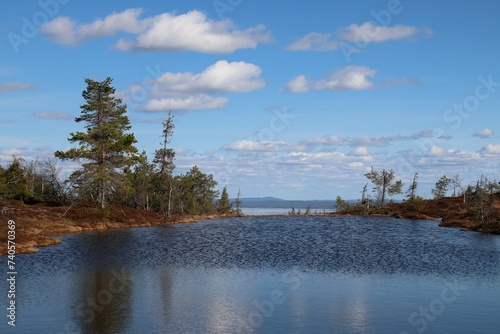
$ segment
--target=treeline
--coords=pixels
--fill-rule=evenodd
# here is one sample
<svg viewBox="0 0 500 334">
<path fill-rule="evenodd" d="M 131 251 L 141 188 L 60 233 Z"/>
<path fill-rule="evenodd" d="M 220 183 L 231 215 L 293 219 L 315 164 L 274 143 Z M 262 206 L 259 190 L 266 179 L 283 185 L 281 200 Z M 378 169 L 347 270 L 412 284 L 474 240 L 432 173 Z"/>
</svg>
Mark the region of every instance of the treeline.
<svg viewBox="0 0 500 334">
<path fill-rule="evenodd" d="M 184 174 L 174 175 L 175 163 L 175 152 L 169 146 L 175 125 L 171 113 L 163 123 L 162 140 L 150 163 L 145 152 L 139 153 L 135 145 L 137 141 L 133 133 L 129 132 L 131 128 L 129 120 L 126 115 L 127 109 L 120 99 L 114 96 L 115 90 L 111 85 L 113 79 L 109 78 L 101 82 L 86 79 L 87 88 L 81 93 L 86 103 L 80 106 L 82 114 L 74 120 L 83 124 L 85 131 L 70 133 L 69 141 L 78 146 L 65 151 L 56 151 L 53 158 L 46 158 L 42 160 L 26 161 L 20 157 L 14 157 L 10 165 L 0 168 L 0 199 L 17 199 L 29 204 L 41 202 L 72 206 L 77 203 L 95 203 L 102 208 L 115 204 L 162 212 L 166 222 L 173 213 L 189 214 L 232 213 L 232 207 L 226 187 L 221 193 L 216 189 L 217 183 L 212 174 L 204 174 L 196 165 Z M 61 179 L 61 172 L 58 166 L 58 160 L 75 161 L 81 165 L 65 180 Z"/>
<path fill-rule="evenodd" d="M 365 176 L 368 180 L 361 192 L 361 198 L 355 203 L 349 203 L 339 196 L 336 197 L 336 212 L 343 214 L 369 215 L 374 214 L 388 214 L 388 204 L 392 204 L 392 199 L 387 202 L 387 198 L 396 195 L 404 195 L 403 206 L 406 211 L 418 211 L 423 209 L 428 203 L 423 197 L 416 195 L 418 184 L 419 175 L 417 171 L 408 187 L 405 191 L 403 180 L 397 180 L 393 170 L 388 170 L 377 171 L 372 167 L 370 172 L 366 173 Z M 476 181 L 465 184 L 462 178 L 458 175 L 451 177 L 444 175 L 436 181 L 435 186 L 431 191 L 434 200 L 438 200 L 446 197 L 451 190 L 453 190 L 452 197 L 460 197 L 463 209 L 478 219 L 483 226 L 496 226 L 500 227 L 500 217 L 495 213 L 497 202 L 500 196 L 500 183 L 495 180 L 489 180 L 483 175 Z M 370 182 L 373 186 L 371 193 L 367 190 Z"/>
</svg>

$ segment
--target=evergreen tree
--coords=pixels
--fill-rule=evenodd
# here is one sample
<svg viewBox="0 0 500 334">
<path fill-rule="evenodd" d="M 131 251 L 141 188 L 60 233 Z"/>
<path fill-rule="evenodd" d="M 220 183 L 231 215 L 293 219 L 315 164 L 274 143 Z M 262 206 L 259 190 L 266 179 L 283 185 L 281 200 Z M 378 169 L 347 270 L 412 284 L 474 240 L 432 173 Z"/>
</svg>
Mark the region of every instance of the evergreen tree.
<svg viewBox="0 0 500 334">
<path fill-rule="evenodd" d="M 413 179 L 412 183 L 406 193 L 407 195 L 408 200 L 415 200 L 416 196 L 416 191 L 418 183 L 418 172 L 416 172 Z"/>
<path fill-rule="evenodd" d="M 220 199 L 217 202 L 217 211 L 222 214 L 227 214 L 231 213 L 232 204 L 229 200 L 229 196 L 227 191 L 227 187 L 225 186 L 222 191 Z"/>
<path fill-rule="evenodd" d="M 162 123 L 163 127 L 162 136 L 162 143 L 161 141 L 162 148 L 155 151 L 155 156 L 153 162 L 155 164 L 157 172 L 155 183 L 155 188 L 156 200 L 160 210 L 164 215 L 164 221 L 167 222 L 172 212 L 173 198 L 173 176 L 175 153 L 172 148 L 168 148 L 168 144 L 170 143 L 174 127 L 173 117 L 171 113 L 169 113 L 168 118 Z"/>
<path fill-rule="evenodd" d="M 237 215 L 241 215 L 242 213 L 241 206 L 242 202 L 240 198 L 241 198 L 241 191 L 239 188 L 237 195 L 236 200 L 235 198 L 234 204 L 236 208 L 236 213 Z"/>
<path fill-rule="evenodd" d="M 433 194 L 435 199 L 440 199 L 446 196 L 447 191 L 449 186 L 452 180 L 445 175 L 444 175 L 435 183 L 435 188 L 431 190 L 432 194 Z"/>
<path fill-rule="evenodd" d="M 377 192 L 377 197 L 380 203 L 383 204 L 385 200 L 387 194 L 391 195 L 400 194 L 402 193 L 402 188 L 403 184 L 401 180 L 394 180 L 395 176 L 393 170 L 387 171 L 385 169 L 380 172 L 376 171 L 372 166 L 370 172 L 364 175 L 375 185 L 374 191 Z"/>
<path fill-rule="evenodd" d="M 202 173 L 196 165 L 185 174 L 176 177 L 175 180 L 177 197 L 176 198 L 177 204 L 181 212 L 187 214 L 199 214 L 212 213 L 214 210 L 214 200 L 218 197 L 219 193 L 215 188 L 218 183 L 213 179 L 213 175 Z"/>
<path fill-rule="evenodd" d="M 126 132 L 131 128 L 129 120 L 126 114 L 127 109 L 120 99 L 114 96 L 115 90 L 111 85 L 113 79 L 109 77 L 100 82 L 89 79 L 85 79 L 87 86 L 82 95 L 86 102 L 81 108 L 81 115 L 74 120 L 78 123 L 84 122 L 87 132 L 70 133 L 69 142 L 79 144 L 79 148 L 72 148 L 66 151 L 55 151 L 55 156 L 63 160 L 84 160 L 83 168 L 73 173 L 71 177 L 73 181 L 83 194 L 87 194 L 104 208 L 116 188 L 124 186 L 123 170 L 130 167 L 138 160 L 137 151 L 134 145 L 136 142 L 135 135 Z"/>
<path fill-rule="evenodd" d="M 25 200 L 29 197 L 28 193 L 27 182 L 25 175 L 25 170 L 23 164 L 25 159 L 19 158 L 14 156 L 12 162 L 6 169 L 2 169 L 2 173 L 1 177 L 2 181 L 2 186 L 0 196 L 0 198 L 9 199 L 18 199 Z"/>
<path fill-rule="evenodd" d="M 147 159 L 146 152 L 143 151 L 141 154 L 141 158 L 139 162 L 134 166 L 134 170 L 130 175 L 131 180 L 130 182 L 134 191 L 132 195 L 132 199 L 128 201 L 133 207 L 149 210 L 154 206 L 154 178 L 155 174 L 154 169 L 154 165 L 150 164 Z"/>
<path fill-rule="evenodd" d="M 361 200 L 361 204 L 364 208 L 365 213 L 368 214 L 369 214 L 370 206 L 370 195 L 367 194 L 368 190 L 367 191 L 368 183 L 366 183 L 364 187 L 363 187 Z"/>
<path fill-rule="evenodd" d="M 351 205 L 346 201 L 341 198 L 342 197 L 338 195 L 336 198 L 335 209 L 339 213 L 348 211 L 351 207 Z"/>
</svg>

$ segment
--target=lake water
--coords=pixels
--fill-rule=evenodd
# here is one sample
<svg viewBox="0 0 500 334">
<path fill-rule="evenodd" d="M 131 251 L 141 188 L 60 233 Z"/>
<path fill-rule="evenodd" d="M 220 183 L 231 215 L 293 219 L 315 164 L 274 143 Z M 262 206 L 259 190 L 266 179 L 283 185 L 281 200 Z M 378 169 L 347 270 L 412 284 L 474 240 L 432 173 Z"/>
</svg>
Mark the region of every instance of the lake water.
<svg viewBox="0 0 500 334">
<path fill-rule="evenodd" d="M 500 236 L 488 235 L 438 227 L 436 221 L 413 221 L 388 218 L 336 217 L 295 217 L 251 217 L 220 219 L 162 227 L 141 228 L 63 236 L 61 245 L 44 248 L 38 253 L 17 256 L 17 319 L 14 329 L 6 324 L 6 295 L 2 293 L 3 320 L 0 329 L 2 333 L 306 333 L 500 333 Z M 1 267 L 6 268 L 5 256 Z"/>
</svg>

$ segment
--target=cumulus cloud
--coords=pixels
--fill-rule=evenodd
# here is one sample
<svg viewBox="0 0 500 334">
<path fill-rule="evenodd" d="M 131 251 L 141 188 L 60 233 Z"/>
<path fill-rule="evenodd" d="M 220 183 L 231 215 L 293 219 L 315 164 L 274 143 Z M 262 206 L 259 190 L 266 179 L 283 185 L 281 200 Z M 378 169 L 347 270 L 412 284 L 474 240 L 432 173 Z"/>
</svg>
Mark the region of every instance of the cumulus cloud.
<svg viewBox="0 0 500 334">
<path fill-rule="evenodd" d="M 209 20 L 204 13 L 195 10 L 177 16 L 172 14 L 166 13 L 157 16 L 149 20 L 147 29 L 136 37 L 135 41 L 132 40 L 120 39 L 115 47 L 120 50 L 152 50 L 173 51 L 190 50 L 205 53 L 230 53 L 237 49 L 254 48 L 260 43 L 269 41 L 270 37 L 266 30 L 265 26 L 261 25 L 244 30 L 238 30 L 232 21 L 228 20 L 216 21 Z"/>
<path fill-rule="evenodd" d="M 311 90 L 362 90 L 371 89 L 375 87 L 374 83 L 367 78 L 376 76 L 377 71 L 364 66 L 349 66 L 338 71 L 326 78 L 316 81 L 309 80 L 303 75 L 298 76 L 288 82 L 286 86 L 286 90 L 293 93 L 302 93 Z"/>
<path fill-rule="evenodd" d="M 426 129 L 417 133 L 409 135 L 378 136 L 370 136 L 346 137 L 340 137 L 336 135 L 328 135 L 306 139 L 307 140 L 302 141 L 302 144 L 310 147 L 314 147 L 319 145 L 328 146 L 337 146 L 360 147 L 382 147 L 387 146 L 393 142 L 412 141 L 425 138 L 450 139 L 451 137 L 440 134 L 428 129 Z"/>
<path fill-rule="evenodd" d="M 350 66 L 338 71 L 329 77 L 325 79 L 318 81 L 315 85 L 315 89 L 338 90 L 359 90 L 370 89 L 374 87 L 374 84 L 368 80 L 368 77 L 373 77 L 376 75 L 377 71 L 364 66 Z"/>
<path fill-rule="evenodd" d="M 200 95 L 155 99 L 151 100 L 145 104 L 142 110 L 148 112 L 175 111 L 197 110 L 220 109 L 228 103 L 228 99 L 220 97 L 216 98 L 203 94 L 198 94 Z"/>
<path fill-rule="evenodd" d="M 488 128 L 485 128 L 479 131 L 474 132 L 474 136 L 482 138 L 488 138 L 494 135 L 494 131 L 492 129 Z"/>
<path fill-rule="evenodd" d="M 0 84 L 0 93 L 5 92 L 19 91 L 26 90 L 32 90 L 36 88 L 35 84 L 18 82 L 16 83 L 6 83 Z"/>
<path fill-rule="evenodd" d="M 254 48 L 260 43 L 270 41 L 270 34 L 266 30 L 265 26 L 260 25 L 243 30 L 238 29 L 231 20 L 212 21 L 202 12 L 195 10 L 179 15 L 167 13 L 141 19 L 142 9 L 135 8 L 112 14 L 88 24 L 80 24 L 68 17 L 58 17 L 44 24 L 39 30 L 51 40 L 64 45 L 73 46 L 87 40 L 110 36 L 122 33 L 133 35 L 133 37 L 122 37 L 115 43 L 115 48 L 122 51 L 150 50 L 155 51 L 183 51 L 187 50 L 205 53 L 230 53 L 238 49 Z"/>
<path fill-rule="evenodd" d="M 354 169 L 364 168 L 364 164 L 361 162 L 351 162 L 347 164 L 348 167 Z"/>
<path fill-rule="evenodd" d="M 366 22 L 360 25 L 356 24 L 352 24 L 347 27 L 341 28 L 339 35 L 340 39 L 350 42 L 381 42 L 404 39 L 415 39 L 422 30 L 413 26 L 397 25 L 392 27 L 375 25 L 371 22 Z M 426 28 L 427 34 L 429 34 L 429 30 Z"/>
<path fill-rule="evenodd" d="M 117 92 L 117 96 L 134 102 L 134 96 L 142 92 L 147 95 L 148 102 L 140 109 L 144 111 L 151 112 L 174 110 L 187 110 L 218 109 L 224 107 L 229 101 L 228 97 L 213 96 L 230 93 L 245 93 L 263 88 L 267 84 L 260 77 L 262 71 L 259 66 L 241 61 L 237 62 L 228 62 L 224 60 L 220 60 L 208 67 L 200 73 L 184 72 L 168 72 L 161 74 L 158 78 L 149 80 L 141 85 L 134 85 L 121 92 Z"/>
<path fill-rule="evenodd" d="M 332 34 L 328 34 L 312 32 L 299 39 L 287 47 L 288 50 L 293 51 L 307 51 L 311 50 L 324 51 L 332 51 L 338 49 L 340 44 L 339 42 L 330 40 Z"/>
<path fill-rule="evenodd" d="M 110 14 L 103 19 L 99 19 L 89 24 L 80 24 L 68 17 L 58 17 L 41 26 L 40 31 L 46 35 L 51 40 L 57 43 L 72 46 L 76 45 L 84 41 L 108 36 L 112 36 L 120 32 L 131 33 L 139 33 L 145 28 L 145 22 L 140 22 L 139 17 L 143 9 L 128 9 L 122 12 Z"/>
<path fill-rule="evenodd" d="M 370 155 L 367 147 L 356 147 L 348 153 L 348 155 L 355 156 L 366 156 Z"/>
<path fill-rule="evenodd" d="M 349 43 L 360 43 L 360 48 L 349 44 L 349 49 L 353 52 L 359 52 L 364 44 L 378 42 L 376 43 L 398 40 L 415 40 L 419 35 L 430 36 L 434 33 L 429 27 L 419 28 L 414 26 L 398 25 L 390 27 L 386 26 L 376 25 L 372 22 L 366 22 L 360 25 L 354 24 L 340 28 L 333 37 L 331 33 L 325 33 L 311 32 L 298 39 L 288 46 L 286 50 L 295 51 L 334 51 Z"/>
<path fill-rule="evenodd" d="M 500 155 L 500 144 L 495 145 L 491 144 L 489 144 L 484 147 L 483 147 L 481 151 L 483 154 L 494 155 Z"/>
<path fill-rule="evenodd" d="M 33 116 L 39 119 L 48 120 L 68 120 L 73 119 L 73 117 L 70 113 L 62 112 L 37 112 L 33 113 Z"/>
<path fill-rule="evenodd" d="M 308 91 L 313 87 L 313 83 L 309 80 L 303 75 L 301 75 L 294 78 L 288 82 L 285 88 L 288 92 L 297 93 L 304 93 Z"/>
<path fill-rule="evenodd" d="M 228 63 L 226 60 L 221 60 L 208 67 L 200 73 L 196 74 L 189 72 L 181 72 L 175 73 L 169 72 L 165 73 L 155 80 L 155 86 L 154 93 L 160 95 L 171 92 L 208 93 L 248 92 L 265 87 L 265 82 L 260 77 L 262 71 L 259 66 L 241 61 Z"/>
<path fill-rule="evenodd" d="M 432 146 L 429 150 L 428 154 L 431 156 L 440 156 L 444 155 L 446 151 L 442 148 L 437 146 Z"/>
<path fill-rule="evenodd" d="M 293 144 L 288 143 L 281 141 L 264 141 L 242 140 L 238 140 L 227 145 L 222 149 L 230 151 L 280 151 L 282 152 L 286 151 L 290 151 L 300 149 L 304 147 Z"/>
</svg>

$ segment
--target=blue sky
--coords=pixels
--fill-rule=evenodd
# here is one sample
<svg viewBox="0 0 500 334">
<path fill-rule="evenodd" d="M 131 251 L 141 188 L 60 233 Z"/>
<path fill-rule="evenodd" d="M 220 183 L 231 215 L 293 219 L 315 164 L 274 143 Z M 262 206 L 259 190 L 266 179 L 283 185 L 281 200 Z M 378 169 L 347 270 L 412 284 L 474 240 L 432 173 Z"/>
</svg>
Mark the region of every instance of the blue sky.
<svg viewBox="0 0 500 334">
<path fill-rule="evenodd" d="M 110 76 L 119 96 L 127 105 L 138 148 L 152 154 L 159 146 L 162 122 L 170 109 L 174 113 L 176 128 L 171 145 L 176 151 L 177 173 L 184 172 L 194 165 L 213 176 L 234 196 L 240 187 L 243 197 L 272 196 L 288 199 L 309 199 L 358 198 L 366 180 L 363 175 L 373 166 L 377 169 L 393 169 L 408 187 L 415 172 L 420 174 L 419 194 L 428 197 L 435 182 L 442 175 L 460 175 L 466 185 L 484 174 L 491 179 L 500 179 L 500 42 L 499 2 L 495 1 L 366 1 L 289 1 L 284 4 L 257 0 L 175 1 L 130 1 L 108 2 L 65 0 L 15 1 L 7 0 L 0 5 L 0 163 L 8 164 L 14 154 L 29 160 L 52 155 L 55 150 L 67 149 L 69 132 L 83 129 L 73 120 L 79 114 L 86 77 L 101 81 Z M 60 165 L 66 171 L 72 166 Z"/>
</svg>

